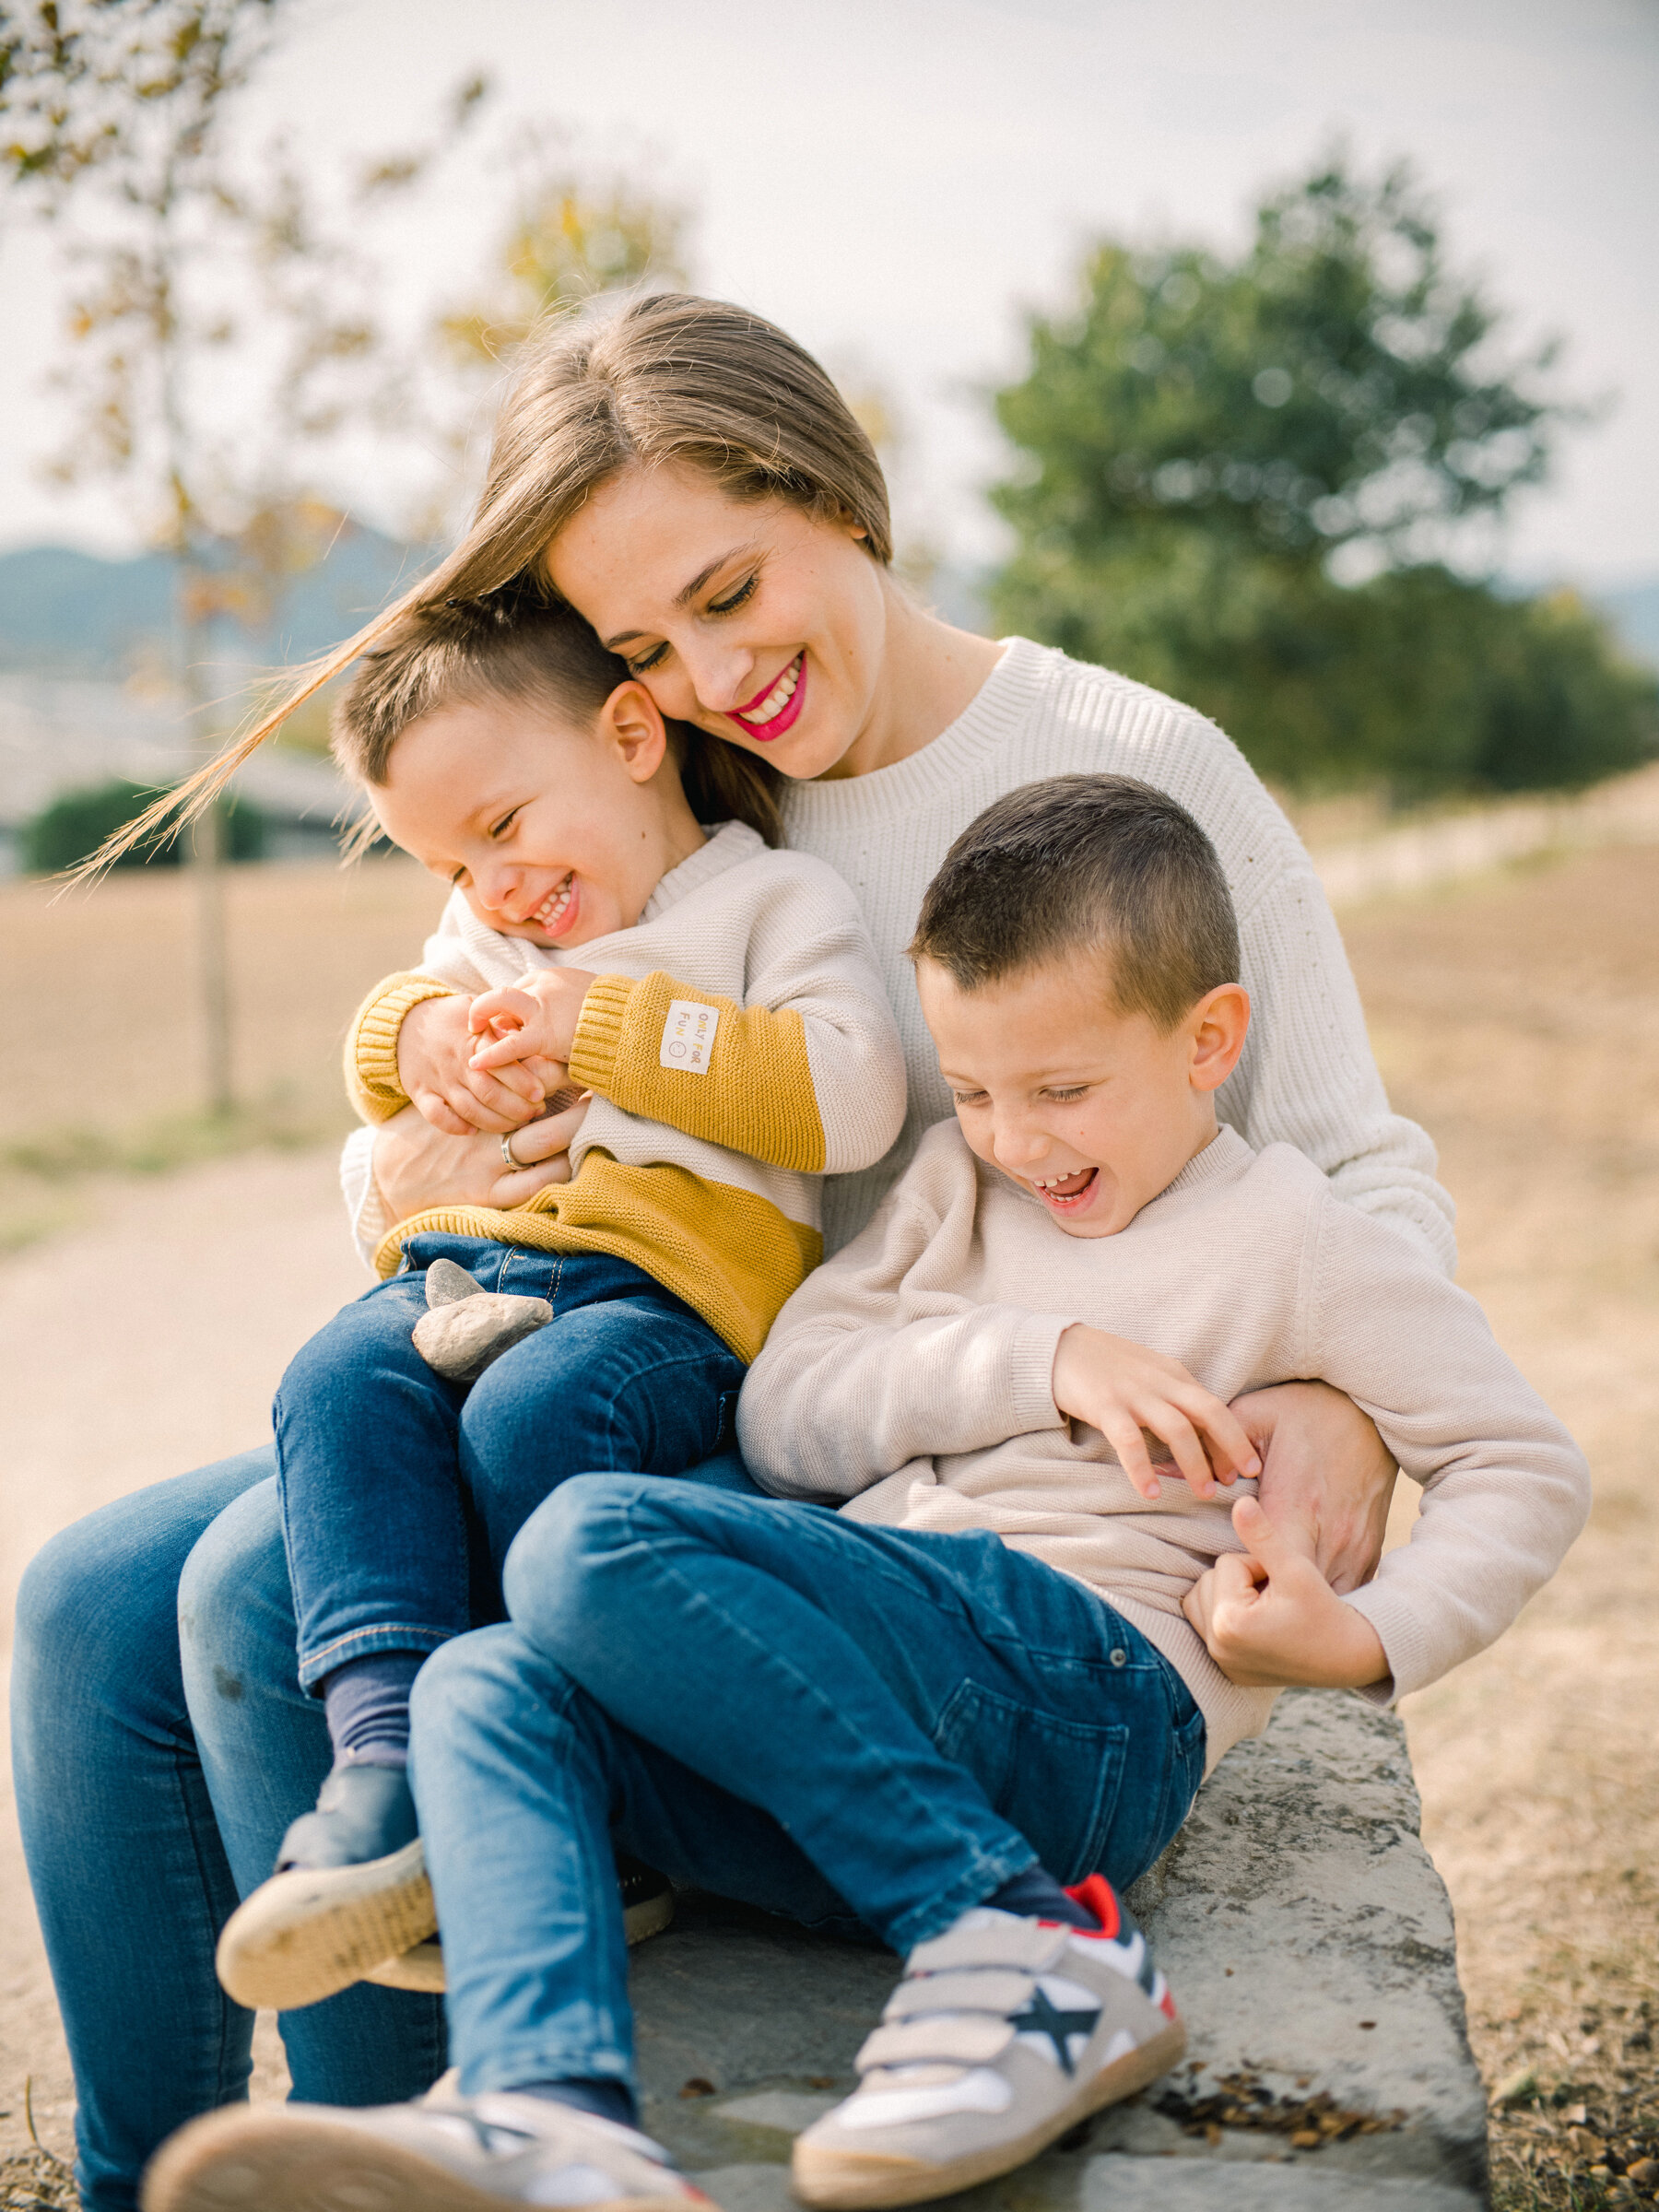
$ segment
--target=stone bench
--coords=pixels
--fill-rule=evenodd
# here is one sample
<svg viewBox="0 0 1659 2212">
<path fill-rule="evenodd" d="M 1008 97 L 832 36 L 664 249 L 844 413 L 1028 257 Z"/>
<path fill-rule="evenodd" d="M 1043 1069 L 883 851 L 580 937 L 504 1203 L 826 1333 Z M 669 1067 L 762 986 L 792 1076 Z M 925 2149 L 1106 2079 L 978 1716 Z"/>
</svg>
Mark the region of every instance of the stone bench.
<svg viewBox="0 0 1659 2212">
<path fill-rule="evenodd" d="M 1418 1838 L 1418 1803 L 1399 1721 L 1340 1693 L 1287 1692 L 1263 1738 L 1235 1747 L 1203 1791 L 1185 1830 L 1130 1898 L 1183 2009 L 1192 2041 L 1182 2068 L 1020 2171 L 956 2200 L 973 2212 L 1476 2212 L 1486 2200 L 1486 2101 L 1465 2034 L 1449 1899 Z M 823 1941 L 718 1904 L 686 1899 L 676 1929 L 637 1953 L 632 1970 L 646 2124 L 728 2212 L 785 2212 L 790 2140 L 853 2083 L 852 2059 L 895 1980 L 890 1954 Z"/>
</svg>

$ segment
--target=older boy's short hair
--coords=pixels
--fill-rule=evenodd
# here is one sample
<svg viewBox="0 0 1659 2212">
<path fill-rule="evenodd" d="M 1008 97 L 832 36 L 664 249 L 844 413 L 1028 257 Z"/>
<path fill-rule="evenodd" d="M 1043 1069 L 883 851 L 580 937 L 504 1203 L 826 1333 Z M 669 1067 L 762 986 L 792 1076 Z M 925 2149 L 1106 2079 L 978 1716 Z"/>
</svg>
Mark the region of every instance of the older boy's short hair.
<svg viewBox="0 0 1659 2212">
<path fill-rule="evenodd" d="M 1124 1014 L 1143 1013 L 1166 1033 L 1210 990 L 1241 978 L 1237 924 L 1227 881 L 1213 845 L 1194 818 L 1169 795 L 1135 779 L 1110 774 L 1072 774 L 1018 788 L 986 808 L 954 842 L 926 892 L 910 954 L 942 966 L 962 990 L 974 990 L 1059 956 L 1081 952 L 1106 956 L 1115 1005 Z"/>
<path fill-rule="evenodd" d="M 604 647 L 584 619 L 565 604 L 549 601 L 521 582 L 481 601 L 457 601 L 408 612 L 360 659 L 332 712 L 331 749 L 343 771 L 359 784 L 384 787 L 394 748 L 408 726 L 441 707 L 497 700 L 532 702 L 578 728 L 594 724 L 609 696 L 631 676 L 625 663 Z M 700 822 L 745 820 L 773 847 L 783 842 L 775 771 L 750 754 L 678 721 L 666 722 L 669 747 L 691 809 Z"/>
</svg>

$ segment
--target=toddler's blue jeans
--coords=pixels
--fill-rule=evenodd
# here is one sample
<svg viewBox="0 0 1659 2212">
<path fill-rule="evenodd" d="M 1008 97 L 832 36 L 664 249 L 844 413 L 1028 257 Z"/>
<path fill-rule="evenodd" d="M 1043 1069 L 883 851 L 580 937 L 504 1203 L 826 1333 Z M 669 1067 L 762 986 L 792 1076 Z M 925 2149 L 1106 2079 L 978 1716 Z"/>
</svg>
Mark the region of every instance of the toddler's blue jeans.
<svg viewBox="0 0 1659 2212">
<path fill-rule="evenodd" d="M 730 1438 L 743 1364 L 695 1310 L 629 1262 L 603 1253 L 552 1254 L 465 1236 L 418 1235 L 406 1242 L 404 1269 L 346 1307 L 305 1345 L 282 1378 L 275 1420 L 285 1538 L 297 1613 L 300 1681 L 312 1690 L 337 1666 L 379 1651 L 429 1652 L 478 1621 L 500 1618 L 499 1577 L 508 1547 L 532 1512 L 571 1474 L 611 1470 L 677 1475 L 715 1454 Z M 546 1299 L 555 1319 L 497 1359 L 469 1389 L 443 1379 L 415 1350 L 411 1331 L 426 1311 L 426 1270 L 440 1257 L 455 1262 L 486 1290 Z"/>
</svg>

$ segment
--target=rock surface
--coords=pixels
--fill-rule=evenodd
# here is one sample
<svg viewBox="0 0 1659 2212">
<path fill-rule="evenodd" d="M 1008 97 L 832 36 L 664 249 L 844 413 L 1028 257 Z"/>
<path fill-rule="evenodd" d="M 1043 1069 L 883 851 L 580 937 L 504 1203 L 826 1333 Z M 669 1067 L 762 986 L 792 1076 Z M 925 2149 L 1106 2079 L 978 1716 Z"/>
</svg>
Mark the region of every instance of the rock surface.
<svg viewBox="0 0 1659 2212">
<path fill-rule="evenodd" d="M 1418 1837 L 1418 1802 L 1399 1722 L 1345 1695 L 1300 1691 L 1282 1697 L 1265 1735 L 1231 1752 L 1203 1792 L 1184 1830 L 1131 1898 L 1182 2007 L 1192 2040 L 1187 2062 L 1141 2098 L 1098 2118 L 1086 2137 L 959 2200 L 977 2212 L 1476 2212 L 1486 2194 L 1486 2100 L 1466 2042 L 1448 1898 Z M 712 1901 L 684 1899 L 677 1927 L 634 1954 L 633 1979 L 647 2123 L 727 2212 L 785 2212 L 791 2137 L 853 2085 L 853 2058 L 896 1978 L 889 1953 L 831 1943 Z"/>
<path fill-rule="evenodd" d="M 552 1322 L 554 1311 L 548 1301 L 533 1297 L 477 1291 L 472 1295 L 431 1306 L 414 1326 L 413 1343 L 426 1363 L 450 1381 L 469 1384 L 514 1345 Z"/>
</svg>

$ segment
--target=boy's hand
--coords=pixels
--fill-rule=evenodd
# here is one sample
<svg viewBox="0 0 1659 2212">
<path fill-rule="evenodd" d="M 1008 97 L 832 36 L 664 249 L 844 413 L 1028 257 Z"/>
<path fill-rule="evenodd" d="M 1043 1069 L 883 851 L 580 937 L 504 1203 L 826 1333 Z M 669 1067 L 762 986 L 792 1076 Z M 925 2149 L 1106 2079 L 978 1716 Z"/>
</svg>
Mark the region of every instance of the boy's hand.
<svg viewBox="0 0 1659 2212">
<path fill-rule="evenodd" d="M 1197 1382 L 1180 1362 L 1135 1343 L 1083 1324 L 1073 1324 L 1061 1335 L 1054 1360 L 1053 1388 L 1056 1408 L 1065 1416 L 1099 1429 L 1112 1446 L 1133 1486 L 1145 1499 L 1157 1500 L 1161 1489 L 1141 1431 L 1147 1430 L 1168 1445 L 1179 1471 L 1200 1499 L 1215 1495 L 1218 1476 L 1223 1484 L 1259 1473 L 1261 1464 L 1243 1427 L 1225 1404 Z"/>
<path fill-rule="evenodd" d="M 1241 1687 L 1361 1688 L 1386 1678 L 1390 1671 L 1382 1643 L 1370 1621 L 1336 1595 L 1310 1558 L 1277 1528 L 1255 1499 L 1243 1497 L 1232 1508 L 1233 1528 L 1246 1547 L 1245 1554 L 1223 1554 L 1186 1594 L 1182 1608 L 1226 1677 Z"/>
<path fill-rule="evenodd" d="M 478 1070 L 469 1065 L 475 1041 L 469 1020 L 469 1006 L 478 1002 L 453 994 L 418 1002 L 403 1018 L 397 1042 L 398 1077 L 405 1093 L 429 1124 L 448 1135 L 461 1136 L 478 1132 L 500 1135 L 524 1127 L 540 1113 L 544 1093 L 532 1070 L 512 1065 L 497 1073 Z"/>
<path fill-rule="evenodd" d="M 566 968 L 543 971 L 526 980 L 522 986 L 488 992 L 471 1001 L 469 1020 L 474 1041 L 469 1064 L 473 1071 L 502 1073 L 514 1065 L 530 1069 L 549 1091 L 562 1082 L 586 994 L 597 978 L 593 972 Z"/>
</svg>

